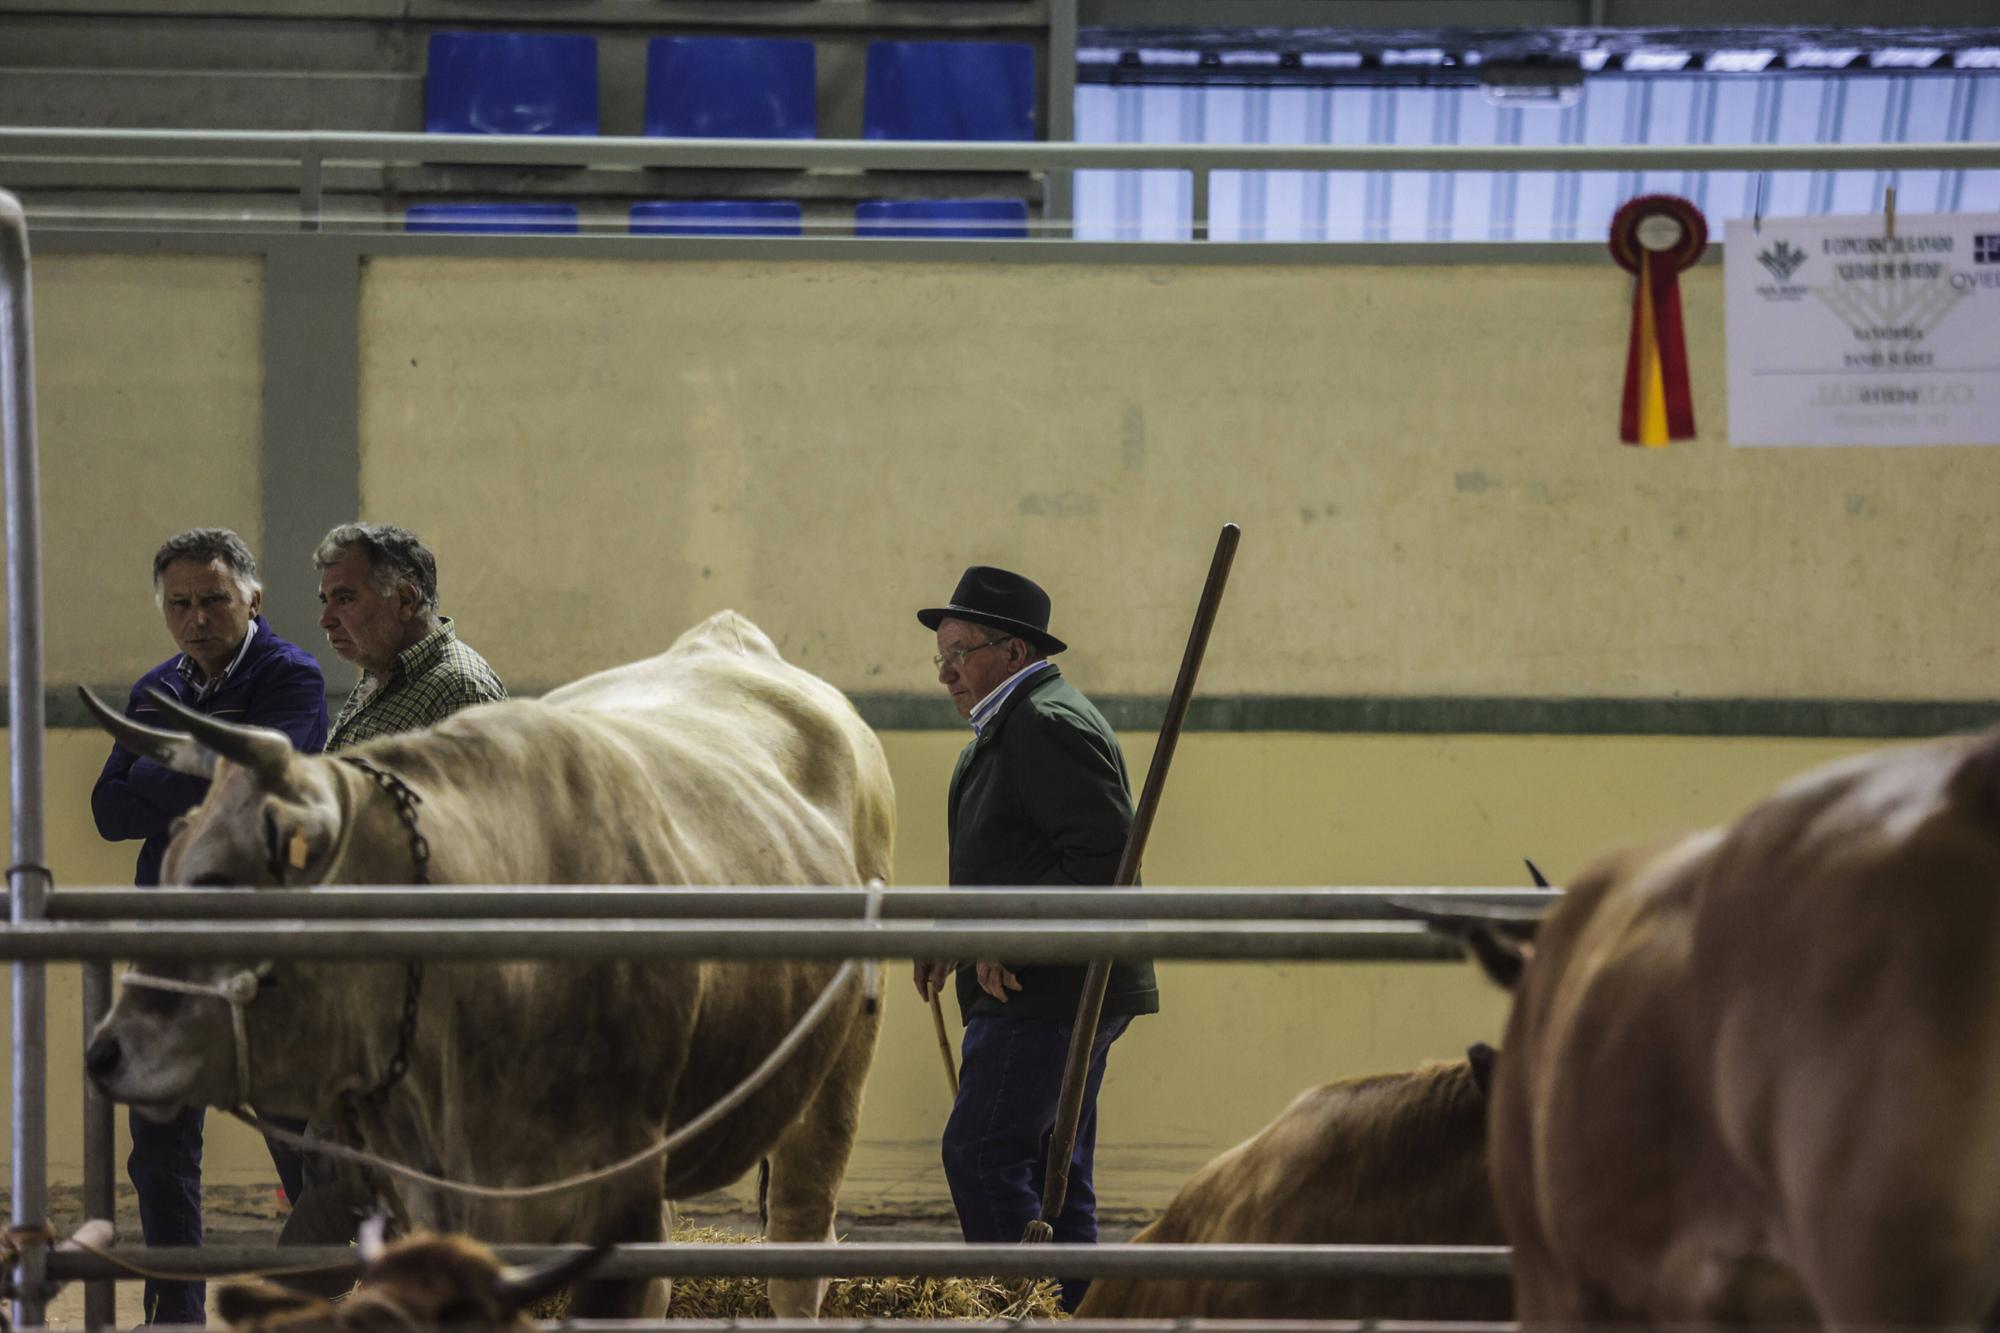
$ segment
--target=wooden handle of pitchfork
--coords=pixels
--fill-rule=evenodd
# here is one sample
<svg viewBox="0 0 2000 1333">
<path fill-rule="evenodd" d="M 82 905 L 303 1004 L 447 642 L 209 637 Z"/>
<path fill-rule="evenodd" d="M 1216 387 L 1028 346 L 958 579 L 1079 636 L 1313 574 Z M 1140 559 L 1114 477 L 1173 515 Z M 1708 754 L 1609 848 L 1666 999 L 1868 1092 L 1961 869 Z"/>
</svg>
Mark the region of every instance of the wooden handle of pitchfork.
<svg viewBox="0 0 2000 1333">
<path fill-rule="evenodd" d="M 1240 527 L 1228 522 L 1221 530 L 1167 711 L 1113 883 L 1114 887 L 1129 887 L 1137 882 L 1143 855 L 1240 538 Z M 1026 1227 L 1023 1243 L 1047 1243 L 1053 1239 L 1053 1222 L 1061 1212 L 1066 1199 L 1071 1158 L 1079 1126 L 1084 1089 L 1112 963 L 1100 958 L 1089 963 L 1078 1003 L 1046 1166 L 1040 1215 Z"/>
<path fill-rule="evenodd" d="M 938 993 L 932 993 L 929 999 L 929 1007 L 940 1052 L 942 1057 L 950 1091 L 954 1102 L 958 1096 L 959 1083 L 952 1050 Z"/>
</svg>

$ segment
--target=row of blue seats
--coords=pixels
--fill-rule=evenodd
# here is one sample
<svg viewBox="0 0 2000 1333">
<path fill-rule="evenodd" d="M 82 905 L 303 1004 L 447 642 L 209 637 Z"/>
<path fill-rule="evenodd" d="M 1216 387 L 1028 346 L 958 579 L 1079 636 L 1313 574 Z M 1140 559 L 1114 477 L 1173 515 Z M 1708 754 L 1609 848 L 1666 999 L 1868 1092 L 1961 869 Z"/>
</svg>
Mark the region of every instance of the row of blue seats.
<svg viewBox="0 0 2000 1333">
<path fill-rule="evenodd" d="M 444 31 L 430 37 L 426 97 L 426 129 L 435 133 L 591 135 L 598 133 L 597 41 L 589 36 Z M 648 42 L 644 133 L 659 137 L 817 138 L 816 50 L 811 40 L 666 36 Z M 868 46 L 864 109 L 864 137 L 894 140 L 1026 140 L 1035 138 L 1034 48 L 1021 43 L 876 41 Z"/>
<path fill-rule="evenodd" d="M 883 238 L 939 238 L 1018 239 L 1027 236 L 1027 204 L 1019 200 L 869 200 L 855 206 L 855 234 Z M 719 200 L 646 202 L 630 206 L 629 227 L 632 234 L 731 236 L 801 236 L 803 229 L 802 208 L 792 201 Z M 405 231 L 428 233 L 574 234 L 579 231 L 579 210 L 572 204 L 415 204 L 405 211 Z"/>
</svg>

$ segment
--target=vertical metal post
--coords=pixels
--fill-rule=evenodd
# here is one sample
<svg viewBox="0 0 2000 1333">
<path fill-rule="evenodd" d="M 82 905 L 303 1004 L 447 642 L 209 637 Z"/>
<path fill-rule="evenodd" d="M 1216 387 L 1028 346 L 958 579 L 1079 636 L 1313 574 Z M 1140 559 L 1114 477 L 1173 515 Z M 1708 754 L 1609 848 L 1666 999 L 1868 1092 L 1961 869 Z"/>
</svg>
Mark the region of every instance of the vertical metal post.
<svg viewBox="0 0 2000 1333">
<path fill-rule="evenodd" d="M 323 178 L 322 161 L 318 147 L 310 142 L 301 152 L 300 207 L 300 229 L 307 232 L 318 232 L 321 228 L 321 214 L 323 191 Z"/>
<path fill-rule="evenodd" d="M 107 1097 L 86 1076 L 83 1091 L 83 1213 L 86 1220 L 101 1218 L 115 1222 L 115 1110 Z M 86 1046 L 92 1032 L 110 1008 L 113 996 L 111 964 L 98 961 L 82 963 L 83 1036 Z M 85 1286 L 85 1328 L 90 1331 L 116 1328 L 116 1283 L 109 1281 L 90 1281 Z"/>
<path fill-rule="evenodd" d="M 334 525 L 354 520 L 360 513 L 359 397 L 359 316 L 361 262 L 357 248 L 343 234 L 327 233 L 316 236 L 274 236 L 265 253 L 263 330 L 264 364 L 262 477 L 263 537 L 260 564 L 270 573 L 264 595 L 264 613 L 275 632 L 318 656 L 329 683 L 345 690 L 354 673 L 332 651 L 318 626 L 317 581 L 310 559 L 322 535 Z"/>
<path fill-rule="evenodd" d="M 10 920 L 16 924 L 41 919 L 48 888 L 43 826 L 44 714 L 38 482 L 34 420 L 31 298 L 25 212 L 14 195 L 0 190 L 0 370 L 0 460 L 4 460 L 10 681 L 11 808 Z M 12 1218 L 14 1226 L 36 1231 L 47 1221 L 46 1077 L 46 966 L 39 963 L 16 963 L 13 968 L 13 1053 Z M 24 1244 L 16 1272 L 15 1327 L 42 1325 L 47 1245 Z"/>
<path fill-rule="evenodd" d="M 1205 167 L 1196 167 L 1192 171 L 1191 240 L 1204 241 L 1209 238 L 1210 225 L 1210 170 Z"/>
<path fill-rule="evenodd" d="M 1047 99 L 1046 138 L 1051 141 L 1074 141 L 1075 135 L 1076 64 L 1078 33 L 1078 0 L 1051 0 L 1047 41 Z M 1047 172 L 1044 181 L 1044 219 L 1047 237 L 1067 240 L 1074 228 L 1075 172 L 1058 167 Z"/>
</svg>

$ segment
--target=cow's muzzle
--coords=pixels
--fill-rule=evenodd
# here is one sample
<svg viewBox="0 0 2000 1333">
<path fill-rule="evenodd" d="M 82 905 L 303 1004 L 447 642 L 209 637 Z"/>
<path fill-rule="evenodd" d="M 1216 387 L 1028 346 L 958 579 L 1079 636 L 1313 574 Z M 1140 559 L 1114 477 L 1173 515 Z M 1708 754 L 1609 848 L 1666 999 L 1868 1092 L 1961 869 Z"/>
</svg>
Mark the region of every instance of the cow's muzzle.
<svg viewBox="0 0 2000 1333">
<path fill-rule="evenodd" d="M 122 1060 L 123 1052 L 116 1038 L 106 1035 L 91 1042 L 85 1054 L 86 1071 L 92 1078 L 101 1082 L 115 1071 Z"/>
<path fill-rule="evenodd" d="M 231 1013 L 237 1097 L 233 1109 L 248 1108 L 250 1100 L 250 1063 L 245 1009 L 269 980 L 275 964 L 266 962 L 212 985 L 152 976 L 131 969 L 119 978 L 121 986 L 133 986 L 221 1000 L 229 1005 Z M 93 1043 L 85 1060 L 91 1073 L 100 1079 L 119 1064 L 122 1053 L 115 1038 L 106 1036 Z M 101 1057 L 107 1062 L 102 1073 L 94 1062 Z"/>
</svg>

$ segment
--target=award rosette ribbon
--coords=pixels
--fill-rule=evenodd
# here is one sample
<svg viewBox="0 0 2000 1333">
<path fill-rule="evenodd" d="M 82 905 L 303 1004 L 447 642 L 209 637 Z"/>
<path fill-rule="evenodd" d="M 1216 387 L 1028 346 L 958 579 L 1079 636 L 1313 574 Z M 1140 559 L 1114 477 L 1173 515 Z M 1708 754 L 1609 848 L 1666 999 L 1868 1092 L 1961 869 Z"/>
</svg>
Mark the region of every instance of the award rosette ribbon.
<svg viewBox="0 0 2000 1333">
<path fill-rule="evenodd" d="M 1618 210 L 1610 225 L 1609 248 L 1617 263 L 1636 277 L 1619 434 L 1624 443 L 1663 448 L 1670 440 L 1693 438 L 1695 431 L 1678 276 L 1706 250 L 1707 225 L 1699 209 L 1686 199 L 1665 194 L 1633 197 Z"/>
</svg>

